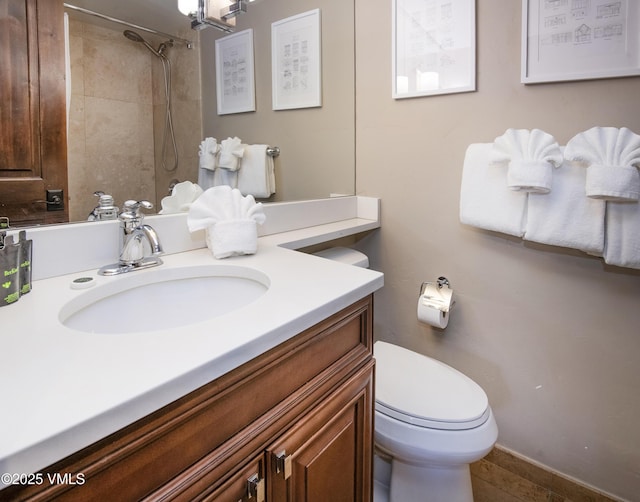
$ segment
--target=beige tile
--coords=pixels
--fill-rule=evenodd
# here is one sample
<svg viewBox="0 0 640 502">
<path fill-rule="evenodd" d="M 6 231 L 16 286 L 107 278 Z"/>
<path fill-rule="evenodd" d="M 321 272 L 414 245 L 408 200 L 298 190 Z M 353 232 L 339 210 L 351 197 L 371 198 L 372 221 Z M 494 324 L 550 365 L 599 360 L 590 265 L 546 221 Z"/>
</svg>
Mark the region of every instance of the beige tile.
<svg viewBox="0 0 640 502">
<path fill-rule="evenodd" d="M 85 39 L 83 46 L 83 57 L 85 88 L 85 93 L 90 96 L 132 102 L 152 103 L 152 95 L 151 59 L 153 55 L 140 44 L 135 44 L 123 38 L 122 42 L 105 43 L 101 40 Z"/>
<path fill-rule="evenodd" d="M 85 118 L 86 150 L 88 155 L 106 155 L 116 152 L 134 152 L 141 155 L 153 156 L 153 131 L 151 121 L 153 111 L 151 106 L 112 100 L 87 97 L 85 101 Z"/>
<path fill-rule="evenodd" d="M 153 164 L 161 145 L 164 120 L 164 106 L 154 106 L 152 102 L 164 103 L 164 80 L 161 62 L 142 45 L 125 39 L 121 30 L 82 22 L 72 18 L 70 23 L 72 76 L 72 95 L 69 131 L 69 187 L 71 220 L 84 220 L 95 204 L 94 191 L 101 190 L 111 193 L 119 206 L 127 198 L 146 199 L 157 204 L 164 195 L 171 179 L 197 181 L 198 146 L 202 138 L 198 48 L 190 50 L 181 44 L 171 48 L 174 124 L 179 148 L 180 164 L 176 173 L 162 171 L 159 163 Z M 182 36 L 193 39 L 193 33 L 189 30 Z M 159 40 L 149 39 L 154 47 Z"/>
</svg>

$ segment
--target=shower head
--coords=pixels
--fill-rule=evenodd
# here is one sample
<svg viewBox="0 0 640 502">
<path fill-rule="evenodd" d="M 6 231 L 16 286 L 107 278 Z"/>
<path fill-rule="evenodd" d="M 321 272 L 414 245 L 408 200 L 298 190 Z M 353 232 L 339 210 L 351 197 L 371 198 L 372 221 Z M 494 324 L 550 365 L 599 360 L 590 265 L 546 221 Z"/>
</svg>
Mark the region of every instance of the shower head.
<svg viewBox="0 0 640 502">
<path fill-rule="evenodd" d="M 165 43 L 161 51 L 159 50 L 155 50 L 141 35 L 136 32 L 129 30 L 124 30 L 123 35 L 128 39 L 135 42 L 140 42 L 146 46 L 153 54 L 159 57 L 163 57 L 163 53 L 166 48 Z"/>
<path fill-rule="evenodd" d="M 144 39 L 136 32 L 129 30 L 125 30 L 123 33 L 125 37 L 129 39 L 130 40 L 137 42 L 144 42 Z"/>
</svg>

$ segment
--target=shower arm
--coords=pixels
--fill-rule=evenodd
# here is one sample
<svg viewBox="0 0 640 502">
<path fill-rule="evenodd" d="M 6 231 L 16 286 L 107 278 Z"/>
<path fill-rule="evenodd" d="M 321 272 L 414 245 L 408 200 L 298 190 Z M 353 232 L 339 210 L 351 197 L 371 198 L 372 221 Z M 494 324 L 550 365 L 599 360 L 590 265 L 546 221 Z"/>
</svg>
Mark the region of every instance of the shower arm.
<svg viewBox="0 0 640 502">
<path fill-rule="evenodd" d="M 153 29 L 142 26 L 109 16 L 77 6 L 66 3 L 64 3 L 64 8 L 72 10 L 122 25 L 149 33 L 161 36 L 175 42 L 183 44 L 189 49 L 193 48 L 193 41 L 182 38 Z"/>
</svg>

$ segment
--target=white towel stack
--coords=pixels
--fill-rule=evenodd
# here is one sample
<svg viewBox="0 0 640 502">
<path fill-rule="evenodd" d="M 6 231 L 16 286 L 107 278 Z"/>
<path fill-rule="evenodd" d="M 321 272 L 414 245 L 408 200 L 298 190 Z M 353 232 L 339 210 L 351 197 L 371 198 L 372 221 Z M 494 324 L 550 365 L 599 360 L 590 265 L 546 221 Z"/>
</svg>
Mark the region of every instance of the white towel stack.
<svg viewBox="0 0 640 502">
<path fill-rule="evenodd" d="M 169 214 L 189 211 L 192 203 L 202 195 L 203 190 L 200 186 L 189 181 L 185 181 L 176 184 L 173 188 L 170 196 L 164 197 L 161 201 L 161 209 L 158 214 Z"/>
<path fill-rule="evenodd" d="M 604 251 L 605 262 L 612 265 L 635 268 L 640 268 L 640 193 L 640 136 L 626 128 L 604 127 L 594 127 L 575 136 L 567 144 L 565 155 L 568 159 L 586 165 L 586 174 L 585 193 L 590 198 L 606 201 L 606 231 Z"/>
<path fill-rule="evenodd" d="M 259 144 L 251 145 L 243 144 L 240 138 L 234 137 L 218 143 L 215 138 L 207 138 L 201 142 L 199 152 L 200 164 L 198 183 L 204 190 L 216 186 L 228 186 L 239 189 L 245 195 L 252 195 L 258 198 L 268 198 L 276 192 L 276 187 L 274 165 L 274 159 L 266 153 L 269 146 Z"/>
<path fill-rule="evenodd" d="M 258 198 L 267 198 L 274 194 L 276 190 L 273 158 L 267 154 L 268 145 L 257 145 L 245 145 L 241 168 L 238 173 L 238 189 L 245 195 L 252 195 Z"/>
<path fill-rule="evenodd" d="M 244 197 L 238 189 L 233 189 L 226 185 L 209 188 L 191 205 L 187 219 L 189 230 L 193 232 L 204 229 L 206 233 L 206 241 L 215 258 L 220 259 L 232 256 L 255 254 L 257 250 L 257 225 L 264 223 L 266 218 L 261 203 L 256 203 L 252 195 Z"/>
<path fill-rule="evenodd" d="M 640 137 L 627 129 L 603 128 L 597 127 L 579 134 L 570 140 L 563 152 L 554 140 L 541 131 L 509 130 L 492 144 L 473 144 L 468 147 L 463 168 L 460 204 L 460 219 L 463 223 L 486 229 L 523 237 L 528 240 L 552 245 L 575 248 L 594 255 L 603 256 L 607 264 L 640 269 Z M 515 178 L 506 171 L 512 167 L 514 158 L 524 161 Z M 549 163 L 542 170 L 540 161 L 531 172 L 526 171 L 536 159 Z M 517 176 L 519 185 L 511 183 Z"/>
</svg>

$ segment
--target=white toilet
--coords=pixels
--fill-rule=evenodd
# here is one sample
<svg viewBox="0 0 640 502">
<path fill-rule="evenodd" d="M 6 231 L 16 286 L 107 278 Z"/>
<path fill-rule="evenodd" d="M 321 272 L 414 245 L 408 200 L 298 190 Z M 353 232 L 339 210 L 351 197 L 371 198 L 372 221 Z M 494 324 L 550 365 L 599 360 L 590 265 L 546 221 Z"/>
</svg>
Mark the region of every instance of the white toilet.
<svg viewBox="0 0 640 502">
<path fill-rule="evenodd" d="M 375 442 L 377 453 L 375 460 L 375 489 L 374 502 L 432 502 L 473 502 L 469 464 L 482 458 L 491 450 L 497 439 L 498 429 L 486 395 L 480 386 L 463 374 L 441 362 L 392 344 L 379 341 L 374 344 L 374 356 L 376 360 L 375 407 Z"/>
<path fill-rule="evenodd" d="M 375 413 L 374 502 L 473 502 L 469 465 L 489 453 L 497 439 L 498 431 L 496 422 L 483 389 L 471 379 L 448 365 L 431 358 L 389 343 L 379 341 L 374 344 L 374 356 L 376 360 L 375 393 Z M 326 258 L 357 266 L 368 267 L 368 258 L 358 251 L 348 248 L 332 248 L 315 254 Z"/>
</svg>

